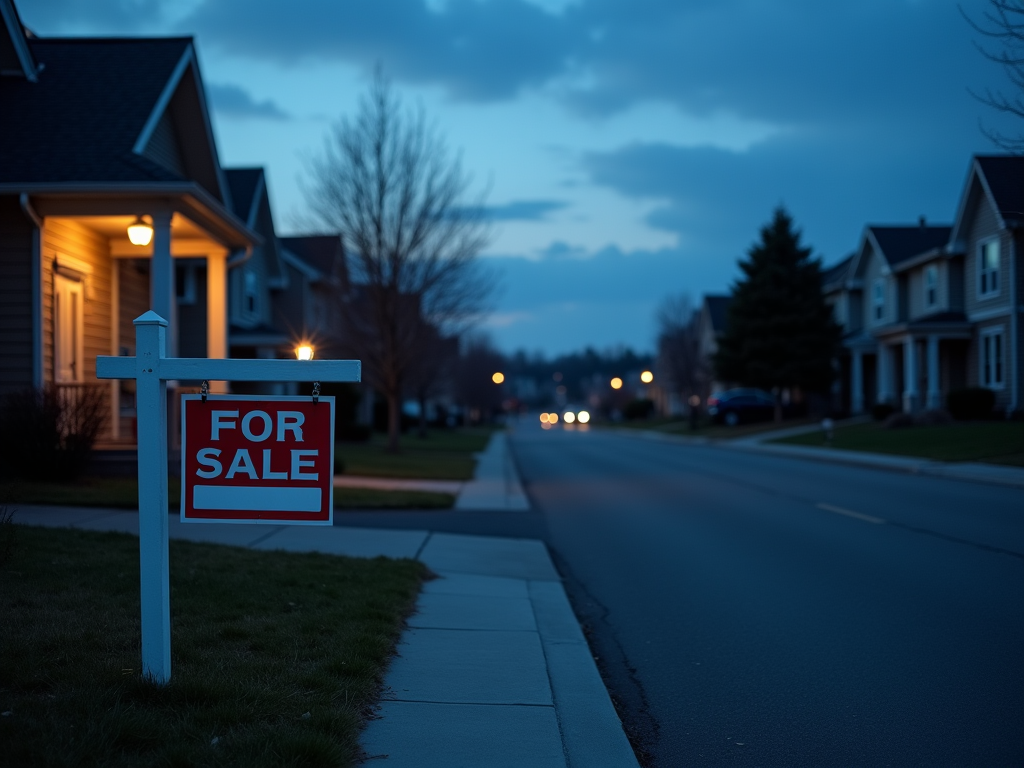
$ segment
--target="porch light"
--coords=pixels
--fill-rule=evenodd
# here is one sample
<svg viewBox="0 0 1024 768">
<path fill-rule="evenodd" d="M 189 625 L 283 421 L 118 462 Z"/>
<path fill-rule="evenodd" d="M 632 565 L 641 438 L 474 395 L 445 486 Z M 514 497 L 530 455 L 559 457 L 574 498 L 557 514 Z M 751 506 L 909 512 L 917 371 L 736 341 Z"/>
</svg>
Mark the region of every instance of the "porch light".
<svg viewBox="0 0 1024 768">
<path fill-rule="evenodd" d="M 296 359 L 305 361 L 312 360 L 314 355 L 314 350 L 312 346 L 307 344 L 301 344 L 295 348 Z"/>
<path fill-rule="evenodd" d="M 623 380 L 619 377 L 615 377 L 611 379 L 610 384 L 611 388 L 616 390 L 621 389 L 623 385 Z"/>
<path fill-rule="evenodd" d="M 496 384 L 500 384 L 504 382 L 505 378 L 504 374 L 501 372 L 495 372 L 492 376 L 492 381 Z"/>
<path fill-rule="evenodd" d="M 153 236 L 153 227 L 144 221 L 141 216 L 137 216 L 134 222 L 128 226 L 127 231 L 129 240 L 133 245 L 142 246 L 146 246 L 150 244 Z"/>
<path fill-rule="evenodd" d="M 654 377 L 652 371 L 646 370 L 642 372 L 640 377 L 642 382 L 646 384 L 650 384 L 653 380 Z"/>
</svg>

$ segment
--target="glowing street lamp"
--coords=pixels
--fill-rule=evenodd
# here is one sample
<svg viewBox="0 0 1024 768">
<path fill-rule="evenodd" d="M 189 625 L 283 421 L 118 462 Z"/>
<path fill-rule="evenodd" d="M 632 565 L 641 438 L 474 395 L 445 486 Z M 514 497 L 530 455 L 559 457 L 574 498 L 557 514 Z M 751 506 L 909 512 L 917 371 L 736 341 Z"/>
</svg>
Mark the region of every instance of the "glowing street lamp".
<svg viewBox="0 0 1024 768">
<path fill-rule="evenodd" d="M 618 377 L 611 378 L 610 384 L 611 388 L 615 390 L 621 389 L 623 385 L 622 379 Z"/>
<path fill-rule="evenodd" d="M 645 384 L 650 384 L 653 380 L 654 377 L 651 371 L 646 370 L 642 372 L 640 377 L 642 382 Z"/>
<path fill-rule="evenodd" d="M 552 412 L 548 415 L 550 424 L 554 424 L 558 423 L 559 417 L 557 413 Z"/>
<path fill-rule="evenodd" d="M 571 424 L 575 422 L 576 417 L 573 412 L 569 411 L 564 414 L 563 418 L 566 424 Z"/>
<path fill-rule="evenodd" d="M 491 376 L 493 383 L 497 384 L 501 384 L 504 382 L 505 378 L 504 374 L 501 372 L 496 372 Z"/>
<path fill-rule="evenodd" d="M 301 344 L 295 348 L 296 359 L 305 361 L 312 360 L 314 355 L 314 348 L 308 344 Z"/>
<path fill-rule="evenodd" d="M 549 414 L 545 412 L 546 413 L 541 413 L 539 417 L 541 423 L 546 424 L 549 422 Z"/>
<path fill-rule="evenodd" d="M 587 424 L 590 420 L 590 413 L 584 410 L 577 413 L 577 419 L 578 423 L 583 424 Z"/>
<path fill-rule="evenodd" d="M 149 245 L 152 239 L 154 230 L 152 226 L 144 221 L 141 216 L 137 216 L 135 220 L 128 226 L 127 231 L 129 241 L 134 245 L 141 246 L 145 246 Z"/>
</svg>

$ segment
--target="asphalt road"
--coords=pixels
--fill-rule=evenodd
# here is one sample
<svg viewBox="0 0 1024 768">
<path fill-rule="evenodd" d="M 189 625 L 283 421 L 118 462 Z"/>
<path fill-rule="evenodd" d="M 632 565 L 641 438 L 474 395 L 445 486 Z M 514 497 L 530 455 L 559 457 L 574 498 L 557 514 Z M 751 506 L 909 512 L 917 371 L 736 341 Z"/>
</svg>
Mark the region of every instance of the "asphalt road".
<svg viewBox="0 0 1024 768">
<path fill-rule="evenodd" d="M 542 535 L 548 541 L 631 738 L 650 766 L 1007 766 L 1024 764 L 1024 492 L 994 486 L 653 441 L 601 431 L 547 430 L 526 421 L 512 434 L 513 451 L 535 510 L 519 521 L 520 535 Z M 499 517 L 489 519 L 497 534 L 512 519 Z"/>
</svg>

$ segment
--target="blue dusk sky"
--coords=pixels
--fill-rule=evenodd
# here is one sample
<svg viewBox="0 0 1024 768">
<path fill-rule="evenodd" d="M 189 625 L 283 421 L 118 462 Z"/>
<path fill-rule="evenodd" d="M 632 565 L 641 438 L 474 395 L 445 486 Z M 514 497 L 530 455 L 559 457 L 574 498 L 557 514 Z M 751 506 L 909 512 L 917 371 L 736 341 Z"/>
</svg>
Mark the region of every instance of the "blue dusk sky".
<svg viewBox="0 0 1024 768">
<path fill-rule="evenodd" d="M 303 209 L 302 179 L 307 159 L 319 150 L 333 121 L 353 111 L 379 63 L 406 101 L 422 105 L 488 197 L 495 237 L 483 256 L 505 275 L 486 328 L 499 347 L 555 354 L 591 346 L 654 349 L 655 309 L 670 294 L 724 293 L 737 275 L 737 264 L 777 205 L 784 204 L 826 266 L 853 250 L 865 223 L 950 222 L 972 153 L 996 151 L 978 127 L 1013 129 L 969 93 L 1007 88 L 1006 76 L 973 47 L 976 37 L 958 9 L 980 20 L 988 0 L 880 0 L 838 3 L 815 0 L 160 0 L 19 0 L 23 21 L 39 35 L 194 35 L 214 117 L 219 152 L 225 166 L 265 166 L 280 235 L 298 233 Z"/>
</svg>

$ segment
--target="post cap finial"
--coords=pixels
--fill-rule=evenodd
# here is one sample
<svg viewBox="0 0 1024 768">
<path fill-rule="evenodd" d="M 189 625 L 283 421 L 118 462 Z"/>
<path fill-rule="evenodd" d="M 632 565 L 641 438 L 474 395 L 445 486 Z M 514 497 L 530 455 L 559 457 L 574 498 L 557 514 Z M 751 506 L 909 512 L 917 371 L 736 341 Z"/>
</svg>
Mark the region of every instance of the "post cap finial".
<svg viewBox="0 0 1024 768">
<path fill-rule="evenodd" d="M 167 327 L 169 322 L 154 311 L 150 310 L 145 313 L 134 320 L 133 324 L 137 326 L 144 325 L 158 325 Z"/>
</svg>

